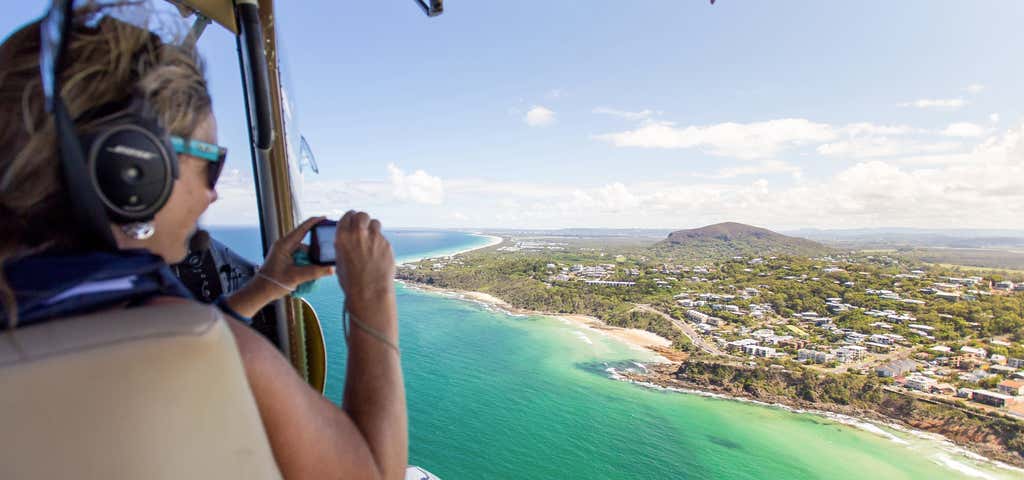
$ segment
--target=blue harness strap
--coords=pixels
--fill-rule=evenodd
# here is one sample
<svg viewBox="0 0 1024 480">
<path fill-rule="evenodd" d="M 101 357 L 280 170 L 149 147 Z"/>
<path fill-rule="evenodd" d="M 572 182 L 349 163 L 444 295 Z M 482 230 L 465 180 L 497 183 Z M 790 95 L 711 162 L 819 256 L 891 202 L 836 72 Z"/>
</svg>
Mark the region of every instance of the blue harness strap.
<svg viewBox="0 0 1024 480">
<path fill-rule="evenodd" d="M 120 305 L 128 307 L 140 305 L 157 296 L 170 296 L 193 299 L 192 295 L 173 274 L 163 259 L 144 250 L 124 250 L 116 252 L 64 253 L 45 253 L 21 258 L 6 262 L 3 267 L 6 278 L 16 297 L 18 316 L 17 326 L 23 326 L 68 316 L 84 314 Z M 9 327 L 9 321 L 5 312 L 0 311 L 0 327 Z"/>
</svg>

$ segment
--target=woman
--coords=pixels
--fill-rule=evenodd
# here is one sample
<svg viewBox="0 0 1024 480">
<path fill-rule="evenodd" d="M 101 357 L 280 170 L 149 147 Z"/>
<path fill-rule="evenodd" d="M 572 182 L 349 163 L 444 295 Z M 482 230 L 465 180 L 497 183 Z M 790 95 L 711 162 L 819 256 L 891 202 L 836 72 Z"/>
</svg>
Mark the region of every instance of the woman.
<svg viewBox="0 0 1024 480">
<path fill-rule="evenodd" d="M 151 222 L 155 231 L 148 239 L 119 224 L 110 224 L 119 252 L 100 252 L 72 215 L 71 200 L 63 186 L 53 121 L 44 108 L 39 72 L 40 24 L 35 21 L 10 36 L 0 47 L 0 262 L 0 298 L 8 329 L 24 321 L 48 321 L 55 317 L 81 313 L 81 304 L 64 305 L 60 294 L 36 303 L 39 284 L 62 282 L 61 289 L 91 277 L 95 270 L 154 265 L 150 270 L 166 283 L 167 264 L 181 261 L 200 215 L 218 198 L 208 160 L 183 152 L 177 155 L 179 173 L 167 202 Z M 229 321 L 278 466 L 286 478 L 402 478 L 407 462 L 407 420 L 397 344 L 397 315 L 393 282 L 394 261 L 389 243 L 382 237 L 380 223 L 366 214 L 349 212 L 339 221 L 335 243 L 340 258 L 335 270 L 351 315 L 359 320 L 351 331 L 343 411 L 309 388 L 270 343 L 235 319 Z M 99 113 L 124 103 L 129 95 L 142 97 L 169 135 L 216 144 L 217 128 L 199 58 L 194 51 L 164 42 L 147 31 L 94 12 L 91 19 L 77 19 L 59 75 L 62 93 L 79 134 L 87 135 L 103 122 Z M 247 317 L 304 281 L 331 273 L 330 268 L 291 266 L 290 255 L 318 218 L 312 218 L 275 244 L 256 280 L 226 300 L 225 309 Z M 140 293 L 128 301 L 110 301 L 88 304 L 90 308 L 124 308 L 129 305 L 192 301 L 179 285 L 163 285 L 158 293 Z M 51 267 L 42 277 L 38 265 Z"/>
</svg>

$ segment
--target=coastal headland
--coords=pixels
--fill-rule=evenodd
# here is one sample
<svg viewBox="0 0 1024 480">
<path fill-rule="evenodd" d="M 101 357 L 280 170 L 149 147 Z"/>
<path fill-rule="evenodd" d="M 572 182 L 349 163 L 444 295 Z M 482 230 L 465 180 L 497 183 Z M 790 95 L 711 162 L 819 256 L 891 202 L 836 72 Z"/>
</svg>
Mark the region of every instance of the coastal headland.
<svg viewBox="0 0 1024 480">
<path fill-rule="evenodd" d="M 777 257 L 711 256 L 722 249 L 719 233 L 699 262 L 673 263 L 671 245 L 660 244 L 649 250 L 623 244 L 609 249 L 598 240 L 568 241 L 507 238 L 504 242 L 470 252 L 407 263 L 396 276 L 411 287 L 460 297 L 514 314 L 555 317 L 601 333 L 636 348 L 648 350 L 661 357 L 640 371 L 618 371 L 612 377 L 647 387 L 700 393 L 830 416 L 837 415 L 899 429 L 940 435 L 954 444 L 1005 466 L 1024 467 L 1024 423 L 1010 410 L 994 408 L 950 396 L 917 391 L 904 385 L 905 373 L 894 380 L 874 373 L 901 358 L 931 377 L 957 374 L 933 367 L 935 354 L 926 354 L 945 318 L 954 317 L 961 305 L 937 302 L 935 311 L 922 300 L 906 301 L 908 312 L 883 308 L 911 295 L 894 293 L 927 284 L 930 276 L 910 265 L 894 268 L 898 260 L 836 256 L 814 245 L 796 244 L 799 248 L 812 248 L 816 257 Z M 892 335 L 875 334 L 880 342 L 889 339 L 890 344 L 864 355 L 836 362 L 827 346 L 854 351 L 859 330 L 887 327 Z M 1012 326 L 990 327 L 969 317 L 965 330 L 942 335 L 960 339 L 959 344 L 978 345 L 972 328 L 988 332 Z M 1009 345 L 1001 351 L 1020 356 L 1013 336 L 997 336 L 996 343 Z M 995 291 L 987 297 L 967 292 L 995 305 L 1015 299 Z M 866 296 L 859 292 L 883 290 L 875 285 L 895 278 L 897 288 Z M 819 352 L 826 362 L 803 361 L 804 351 Z M 885 310 L 891 320 L 872 323 L 872 312 Z M 836 304 L 839 315 L 826 317 Z M 766 248 L 762 236 L 755 248 Z M 753 335 L 759 341 L 739 341 Z M 768 237 L 769 242 L 791 242 Z M 1002 376 L 985 380 L 998 383 Z"/>
</svg>

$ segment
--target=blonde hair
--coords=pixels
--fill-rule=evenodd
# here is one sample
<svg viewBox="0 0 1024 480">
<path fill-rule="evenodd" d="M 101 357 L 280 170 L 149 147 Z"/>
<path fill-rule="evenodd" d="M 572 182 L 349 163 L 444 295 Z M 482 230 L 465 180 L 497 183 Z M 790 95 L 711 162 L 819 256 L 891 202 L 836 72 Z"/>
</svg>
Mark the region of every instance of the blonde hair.
<svg viewBox="0 0 1024 480">
<path fill-rule="evenodd" d="M 16 318 L 14 296 L 3 275 L 3 262 L 29 253 L 52 248 L 75 250 L 89 250 L 95 241 L 82 231 L 72 213 L 71 204 L 63 183 L 53 119 L 44 107 L 39 65 L 40 21 L 35 21 L 14 32 L 0 47 L 0 220 L 0 297 L 11 326 Z M 165 130 L 174 135 L 189 136 L 212 109 L 202 62 L 195 50 L 162 40 L 149 30 L 115 19 L 98 7 L 77 11 L 60 70 L 61 94 L 80 135 L 94 131 L 102 120 L 86 118 L 88 114 L 104 106 L 127 101 L 133 93 L 142 95 L 156 113 Z"/>
</svg>

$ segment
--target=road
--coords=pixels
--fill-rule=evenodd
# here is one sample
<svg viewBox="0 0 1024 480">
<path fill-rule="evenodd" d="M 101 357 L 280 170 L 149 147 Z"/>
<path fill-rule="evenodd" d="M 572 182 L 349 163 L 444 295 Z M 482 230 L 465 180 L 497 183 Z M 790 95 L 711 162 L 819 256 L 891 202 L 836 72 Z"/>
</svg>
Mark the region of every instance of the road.
<svg viewBox="0 0 1024 480">
<path fill-rule="evenodd" d="M 708 353 L 715 355 L 725 355 L 725 353 L 713 342 L 707 340 L 689 325 L 687 322 L 676 319 L 665 313 L 658 310 L 647 304 L 635 304 L 635 309 L 642 311 L 659 315 L 669 321 L 688 338 L 695 346 Z"/>
</svg>

